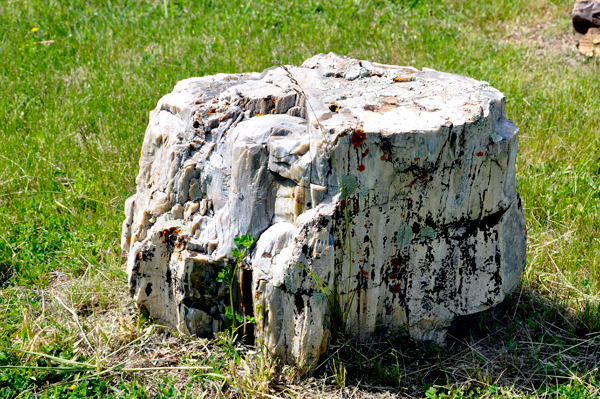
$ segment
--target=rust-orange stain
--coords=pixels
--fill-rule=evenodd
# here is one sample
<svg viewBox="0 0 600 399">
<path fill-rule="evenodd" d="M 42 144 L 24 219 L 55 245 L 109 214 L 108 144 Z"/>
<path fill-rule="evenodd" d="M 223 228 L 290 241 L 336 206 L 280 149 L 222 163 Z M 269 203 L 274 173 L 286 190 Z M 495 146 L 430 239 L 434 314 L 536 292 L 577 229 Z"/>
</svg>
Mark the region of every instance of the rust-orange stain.
<svg viewBox="0 0 600 399">
<path fill-rule="evenodd" d="M 387 159 L 388 158 L 384 155 L 383 155 L 380 157 L 381 161 L 386 161 Z"/>
<path fill-rule="evenodd" d="M 481 152 L 476 153 L 476 156 L 480 157 L 484 155 L 484 153 L 480 151 Z"/>
<path fill-rule="evenodd" d="M 414 78 L 409 76 L 396 76 L 393 81 L 396 83 L 406 83 L 410 82 L 414 80 Z"/>
<path fill-rule="evenodd" d="M 361 164 L 357 166 L 357 170 L 360 172 L 364 171 L 365 169 L 365 165 L 363 164 Z"/>
<path fill-rule="evenodd" d="M 366 157 L 369 153 L 369 149 L 366 149 L 364 153 L 362 154 L 362 158 Z"/>
<path fill-rule="evenodd" d="M 351 143 L 355 149 L 363 145 L 366 139 L 366 135 L 362 129 L 355 129 L 351 136 Z"/>
</svg>

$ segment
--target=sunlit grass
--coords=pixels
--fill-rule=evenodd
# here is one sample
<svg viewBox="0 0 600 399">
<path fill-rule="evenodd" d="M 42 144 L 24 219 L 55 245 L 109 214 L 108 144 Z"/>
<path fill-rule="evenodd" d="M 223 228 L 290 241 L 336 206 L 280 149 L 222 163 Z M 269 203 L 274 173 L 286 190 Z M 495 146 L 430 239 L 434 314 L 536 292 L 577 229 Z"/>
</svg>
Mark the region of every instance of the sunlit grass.
<svg viewBox="0 0 600 399">
<path fill-rule="evenodd" d="M 0 298 L 0 345 L 35 350 L 88 362 L 93 356 L 73 318 L 51 298 L 61 294 L 79 315 L 81 327 L 98 348 L 115 349 L 140 336 L 145 328 L 127 300 L 126 278 L 120 267 L 119 235 L 124 200 L 135 191 L 139 154 L 148 115 L 160 97 L 171 90 L 179 79 L 223 72 L 259 71 L 272 66 L 273 58 L 296 65 L 318 52 L 332 52 L 385 63 L 428 67 L 487 81 L 507 95 L 508 114 L 521 129 L 517 174 L 527 220 L 529 251 L 523 286 L 549 301 L 560 301 L 574 316 L 589 320 L 565 335 L 570 338 L 595 331 L 600 285 L 600 255 L 598 205 L 600 194 L 600 61 L 577 56 L 568 16 L 573 0 L 321 1 L 82 1 L 8 0 L 0 3 L 0 226 L 0 276 L 3 286 Z M 148 389 L 126 378 L 102 388 L 102 378 L 88 382 L 90 392 L 135 397 L 168 397 L 169 389 L 190 390 L 173 379 L 152 379 Z M 47 384 L 74 380 L 75 375 L 29 371 L 4 373 L 0 378 L 0 396 L 13 397 L 22 390 L 41 390 Z M 41 364 L 44 360 L 0 351 L 0 364 Z M 227 374 L 230 369 L 227 356 L 210 345 L 211 361 Z M 57 387 L 48 390 L 50 397 L 67 397 L 80 391 Z M 597 382 L 581 383 L 575 378 L 568 381 L 588 393 Z M 522 387 L 503 387 L 507 396 L 520 397 Z M 563 380 L 563 388 L 546 388 L 554 394 L 570 390 Z M 573 42 L 571 47 L 557 47 L 558 39 Z M 416 388 L 424 395 L 432 381 Z M 200 386 L 218 391 L 210 382 Z M 551 316 L 538 321 L 553 324 Z M 468 391 L 459 386 L 453 395 Z M 188 381 L 206 381 L 192 376 Z"/>
</svg>

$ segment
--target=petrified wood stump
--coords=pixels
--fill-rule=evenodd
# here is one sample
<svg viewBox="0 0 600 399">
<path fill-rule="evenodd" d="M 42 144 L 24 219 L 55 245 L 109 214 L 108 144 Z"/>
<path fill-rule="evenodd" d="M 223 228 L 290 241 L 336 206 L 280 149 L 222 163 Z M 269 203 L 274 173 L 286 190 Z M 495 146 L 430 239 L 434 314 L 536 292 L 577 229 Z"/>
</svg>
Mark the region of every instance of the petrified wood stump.
<svg viewBox="0 0 600 399">
<path fill-rule="evenodd" d="M 258 316 L 256 334 L 269 349 L 287 361 L 306 368 L 326 350 L 332 329 L 327 299 L 305 267 L 332 287 L 337 280 L 343 304 L 349 304 L 348 331 L 363 342 L 388 331 L 405 327 L 415 339 L 444 342 L 447 329 L 458 316 L 479 312 L 498 304 L 517 285 L 526 260 L 526 236 L 524 215 L 515 185 L 515 164 L 518 128 L 505 115 L 505 96 L 485 82 L 432 70 L 377 64 L 328 54 L 314 56 L 299 67 L 272 68 L 260 73 L 209 76 L 179 81 L 173 92 L 162 98 L 151 114 L 142 149 L 136 194 L 127 200 L 122 239 L 133 297 L 141 308 L 184 333 L 207 337 L 222 328 L 223 310 L 229 299 L 226 285 L 215 280 L 220 269 L 232 263 L 233 237 L 248 233 L 258 239 L 239 275 L 235 299 L 238 311 Z"/>
</svg>

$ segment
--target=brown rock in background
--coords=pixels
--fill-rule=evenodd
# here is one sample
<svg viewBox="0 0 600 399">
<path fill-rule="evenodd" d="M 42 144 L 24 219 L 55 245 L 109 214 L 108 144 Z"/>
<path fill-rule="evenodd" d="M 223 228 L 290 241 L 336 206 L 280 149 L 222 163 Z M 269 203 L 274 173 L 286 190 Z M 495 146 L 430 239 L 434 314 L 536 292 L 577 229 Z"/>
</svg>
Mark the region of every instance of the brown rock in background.
<svg viewBox="0 0 600 399">
<path fill-rule="evenodd" d="M 575 30 L 579 33 L 586 34 L 590 28 L 596 27 L 600 27 L 600 1 L 596 0 L 579 0 L 575 5 L 572 14 L 572 20 Z"/>
<path fill-rule="evenodd" d="M 578 0 L 575 5 L 572 14 L 572 20 L 574 28 L 578 33 L 584 34 L 579 43 L 579 52 L 587 56 L 600 55 L 600 0 Z"/>
<path fill-rule="evenodd" d="M 581 38 L 579 45 L 579 49 L 582 54 L 589 56 L 596 55 L 600 55 L 600 28 L 590 28 L 586 34 Z"/>
</svg>

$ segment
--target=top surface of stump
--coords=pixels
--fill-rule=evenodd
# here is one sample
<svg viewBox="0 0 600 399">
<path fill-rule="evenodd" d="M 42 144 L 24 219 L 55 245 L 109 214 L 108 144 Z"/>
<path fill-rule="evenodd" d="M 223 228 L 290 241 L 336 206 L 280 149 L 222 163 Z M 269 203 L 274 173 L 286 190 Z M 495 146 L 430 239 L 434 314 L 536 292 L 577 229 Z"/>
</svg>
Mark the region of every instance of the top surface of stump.
<svg viewBox="0 0 600 399">
<path fill-rule="evenodd" d="M 228 75 L 224 74 L 189 79 L 179 82 L 174 91 L 191 96 L 204 109 L 204 113 L 227 112 L 222 108 L 242 102 L 267 100 L 265 104 L 257 104 L 254 114 L 295 114 L 289 110 L 295 104 L 285 102 L 286 96 L 295 95 L 294 89 L 304 91 L 310 104 L 306 110 L 308 119 L 314 120 L 315 116 L 328 133 L 336 135 L 360 127 L 366 132 L 388 134 L 438 131 L 444 125 L 459 125 L 487 116 L 495 108 L 503 112 L 503 95 L 487 83 L 460 76 L 427 69 L 420 71 L 414 68 L 373 63 L 347 58 L 330 53 L 317 55 L 307 60 L 299 67 L 287 67 L 291 76 L 282 67 L 272 67 L 261 74 L 256 73 Z M 299 83 L 293 84 L 291 77 Z"/>
</svg>

